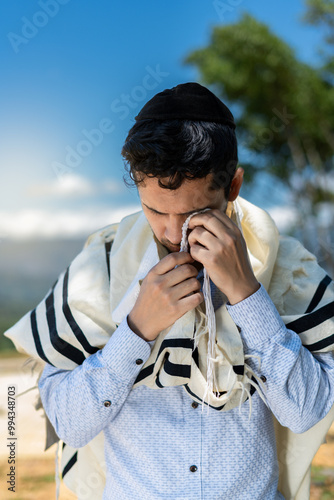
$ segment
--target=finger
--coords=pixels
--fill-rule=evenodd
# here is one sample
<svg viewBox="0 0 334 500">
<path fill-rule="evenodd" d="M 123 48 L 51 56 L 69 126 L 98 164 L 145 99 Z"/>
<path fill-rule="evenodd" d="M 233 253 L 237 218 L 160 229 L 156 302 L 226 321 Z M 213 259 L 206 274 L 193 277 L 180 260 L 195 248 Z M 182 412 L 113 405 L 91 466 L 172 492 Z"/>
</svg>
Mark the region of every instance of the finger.
<svg viewBox="0 0 334 500">
<path fill-rule="evenodd" d="M 188 238 L 189 244 L 195 243 L 197 239 L 199 243 L 200 243 L 209 248 L 210 240 L 212 249 L 215 248 L 214 244 L 214 240 L 223 240 L 226 235 L 231 233 L 231 229 L 229 228 L 217 218 L 215 216 L 211 216 L 211 217 L 197 221 L 195 227 L 190 232 Z"/>
<path fill-rule="evenodd" d="M 211 251 L 201 245 L 195 244 L 191 246 L 190 251 L 192 256 L 196 261 L 201 262 L 204 267 L 205 267 L 208 262 L 210 262 L 210 256 L 212 255 Z"/>
<path fill-rule="evenodd" d="M 181 299 L 180 299 L 179 303 L 180 311 L 181 312 L 180 317 L 183 315 L 187 312 L 193 309 L 199 305 L 204 301 L 204 297 L 202 292 L 197 292 L 188 296 Z"/>
<path fill-rule="evenodd" d="M 199 281 L 194 277 L 192 277 L 174 286 L 171 290 L 172 298 L 174 301 L 178 301 L 186 296 L 195 292 L 199 292 L 201 288 L 201 285 Z"/>
<path fill-rule="evenodd" d="M 192 230 L 188 238 L 188 242 L 190 247 L 196 244 L 201 245 L 208 249 L 214 250 L 217 246 L 217 239 L 216 235 L 214 235 L 209 231 L 201 226 L 199 226 Z"/>
<path fill-rule="evenodd" d="M 180 265 L 193 262 L 193 258 L 191 256 L 188 252 L 174 252 L 169 254 L 165 257 L 157 264 L 150 270 L 159 275 L 162 275 L 175 268 L 175 266 L 180 266 Z"/>
<path fill-rule="evenodd" d="M 232 229 L 232 230 L 237 227 L 226 214 L 219 210 L 215 209 L 204 213 L 198 214 L 190 219 L 189 224 L 189 229 L 193 229 L 198 226 L 203 226 L 214 234 L 218 231 L 221 226 Z"/>
<path fill-rule="evenodd" d="M 194 265 L 188 264 L 183 264 L 175 268 L 174 268 L 166 273 L 163 277 L 166 281 L 165 280 L 166 285 L 171 287 L 183 282 L 190 278 L 194 278 L 198 275 L 198 271 Z"/>
</svg>

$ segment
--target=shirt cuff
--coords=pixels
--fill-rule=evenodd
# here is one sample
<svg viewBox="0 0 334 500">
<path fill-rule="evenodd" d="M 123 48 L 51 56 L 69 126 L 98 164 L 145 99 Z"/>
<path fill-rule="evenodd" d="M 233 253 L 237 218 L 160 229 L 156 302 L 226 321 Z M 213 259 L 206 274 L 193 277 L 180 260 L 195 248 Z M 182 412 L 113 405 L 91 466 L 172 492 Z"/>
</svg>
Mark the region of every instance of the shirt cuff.
<svg viewBox="0 0 334 500">
<path fill-rule="evenodd" d="M 120 379 L 127 380 L 136 377 L 149 357 L 151 352 L 151 347 L 146 341 L 134 333 L 129 327 L 127 321 L 126 317 L 118 327 L 102 350 L 102 358 L 105 363 Z"/>
<path fill-rule="evenodd" d="M 260 288 L 253 294 L 242 301 L 234 305 L 227 304 L 228 311 L 231 317 L 240 330 L 241 335 L 245 343 L 248 347 L 253 348 L 275 336 L 281 331 L 281 335 L 284 335 L 285 329 L 285 325 L 276 308 L 264 287 L 261 283 Z"/>
</svg>

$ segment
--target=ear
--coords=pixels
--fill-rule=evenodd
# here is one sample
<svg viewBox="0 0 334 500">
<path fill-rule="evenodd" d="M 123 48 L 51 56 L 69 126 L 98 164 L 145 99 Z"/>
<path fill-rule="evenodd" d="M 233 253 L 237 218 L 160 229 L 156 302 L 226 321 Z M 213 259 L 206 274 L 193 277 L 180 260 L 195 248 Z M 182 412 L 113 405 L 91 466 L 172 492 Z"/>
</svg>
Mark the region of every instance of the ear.
<svg viewBox="0 0 334 500">
<path fill-rule="evenodd" d="M 244 170 L 240 167 L 238 167 L 236 171 L 232 180 L 230 189 L 229 194 L 228 201 L 233 202 L 237 197 L 241 188 L 243 181 Z"/>
</svg>

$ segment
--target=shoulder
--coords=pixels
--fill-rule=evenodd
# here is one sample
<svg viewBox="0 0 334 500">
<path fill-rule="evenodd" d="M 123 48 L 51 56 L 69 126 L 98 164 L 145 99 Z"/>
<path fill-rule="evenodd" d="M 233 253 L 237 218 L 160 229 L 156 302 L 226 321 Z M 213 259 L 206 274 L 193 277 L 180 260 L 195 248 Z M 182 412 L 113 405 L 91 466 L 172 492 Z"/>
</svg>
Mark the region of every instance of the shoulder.
<svg viewBox="0 0 334 500">
<path fill-rule="evenodd" d="M 269 288 L 269 293 L 280 314 L 294 314 L 298 311 L 299 313 L 305 311 L 317 288 L 326 275 L 325 270 L 319 265 L 315 256 L 310 252 L 295 238 L 287 236 L 280 236 L 277 256 Z"/>
<path fill-rule="evenodd" d="M 99 229 L 90 235 L 85 242 L 84 247 L 100 245 L 104 246 L 107 244 L 112 244 L 115 238 L 117 232 L 119 228 L 126 231 L 131 229 L 131 227 L 135 224 L 142 212 L 139 211 L 123 218 L 120 222 L 111 224 Z"/>
</svg>

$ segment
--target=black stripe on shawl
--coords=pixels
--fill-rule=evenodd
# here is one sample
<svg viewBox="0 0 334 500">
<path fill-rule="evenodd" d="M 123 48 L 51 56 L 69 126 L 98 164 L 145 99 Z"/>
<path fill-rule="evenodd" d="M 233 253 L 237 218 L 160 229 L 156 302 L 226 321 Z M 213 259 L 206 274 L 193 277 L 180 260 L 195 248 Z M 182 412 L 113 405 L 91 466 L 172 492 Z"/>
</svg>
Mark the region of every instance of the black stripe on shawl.
<svg viewBox="0 0 334 500">
<path fill-rule="evenodd" d="M 325 348 L 332 344 L 334 344 L 334 334 L 332 334 L 332 335 L 326 338 L 312 344 L 306 345 L 303 346 L 310 351 L 312 351 L 311 352 L 320 350 Z"/>
<path fill-rule="evenodd" d="M 110 262 L 109 255 L 110 257 L 110 252 L 112 245 L 113 241 L 110 241 L 105 243 L 105 247 L 106 259 L 107 269 L 109 281 L 110 281 Z"/>
<path fill-rule="evenodd" d="M 313 311 L 317 306 L 321 300 L 329 284 L 330 284 L 332 280 L 327 274 L 319 284 L 317 289 L 305 313 L 309 313 Z"/>
<path fill-rule="evenodd" d="M 62 478 L 64 478 L 64 477 L 74 465 L 75 464 L 77 460 L 77 456 L 78 452 L 75 452 L 75 453 L 67 463 L 64 468 L 62 472 Z"/>
<path fill-rule="evenodd" d="M 193 352 L 192 355 L 193 358 L 195 363 L 197 366 L 198 368 L 199 366 L 199 356 L 198 347 L 196 347 Z"/>
<path fill-rule="evenodd" d="M 191 372 L 191 366 L 189 365 L 184 365 L 171 363 L 169 360 L 169 353 L 167 353 L 163 366 L 164 371 L 168 374 L 174 376 L 179 377 L 190 378 Z"/>
<path fill-rule="evenodd" d="M 142 369 L 138 375 L 134 383 L 135 384 L 139 382 L 149 376 L 152 375 L 154 368 L 154 363 Z"/>
<path fill-rule="evenodd" d="M 49 330 L 50 339 L 53 346 L 57 351 L 72 361 L 79 365 L 82 364 L 85 358 L 82 352 L 78 349 L 59 337 L 57 330 L 56 324 L 56 320 L 54 304 L 54 286 L 45 301 L 46 305 L 46 314 Z"/>
<path fill-rule="evenodd" d="M 64 449 L 66 445 L 65 441 L 64 443 L 63 441 L 62 448 L 63 449 Z"/>
<path fill-rule="evenodd" d="M 159 373 L 158 373 L 155 380 L 156 385 L 160 388 L 164 388 L 164 387 L 161 383 L 159 377 Z"/>
<path fill-rule="evenodd" d="M 166 339 L 162 342 L 158 353 L 156 359 L 157 360 L 161 353 L 165 348 L 178 347 L 193 349 L 193 339 L 187 338 L 184 339 Z M 152 375 L 154 368 L 155 363 L 152 364 L 142 369 L 138 375 L 134 383 L 135 384 Z M 182 365 L 172 365 L 175 366 L 184 366 Z M 184 375 L 179 375 L 182 376 Z"/>
<path fill-rule="evenodd" d="M 255 393 L 256 389 L 256 387 L 252 385 L 250 387 L 250 391 L 249 391 L 251 396 Z M 258 385 L 258 383 L 256 379 L 255 379 L 253 375 L 251 380 Z M 247 402 L 248 397 L 246 400 Z"/>
<path fill-rule="evenodd" d="M 67 321 L 75 336 L 82 346 L 88 353 L 93 354 L 99 350 L 90 344 L 85 336 L 83 332 L 75 320 L 70 309 L 68 302 L 68 288 L 69 270 L 69 266 L 65 273 L 63 283 L 63 303 L 62 307 L 64 315 Z"/>
<path fill-rule="evenodd" d="M 185 338 L 183 339 L 165 339 L 161 344 L 157 357 L 158 358 L 162 351 L 167 348 L 172 348 L 176 347 L 176 348 L 180 347 L 189 349 L 193 349 L 193 339 L 189 338 Z"/>
<path fill-rule="evenodd" d="M 202 403 L 203 402 L 202 399 L 190 390 L 187 384 L 185 384 L 184 387 L 187 391 L 190 394 L 195 398 Z M 204 404 L 214 409 L 219 411 L 223 409 L 226 403 L 219 407 L 215 407 L 211 405 L 204 401 Z M 250 387 L 250 391 L 249 391 L 251 396 L 255 393 L 256 389 L 252 384 Z M 251 380 L 257 384 L 258 385 L 256 380 L 253 375 Z M 248 396 L 244 402 L 245 402 L 249 399 Z"/>
<path fill-rule="evenodd" d="M 46 356 L 42 347 L 41 341 L 39 335 L 37 324 L 36 313 L 36 309 L 34 309 L 33 311 L 32 309 L 30 316 L 31 328 L 35 345 L 37 352 L 41 359 L 53 366 L 54 366 L 48 359 Z"/>
<path fill-rule="evenodd" d="M 203 402 L 202 399 L 190 390 L 187 384 L 185 384 L 184 387 L 189 394 L 194 398 L 201 402 L 201 403 Z M 215 410 L 217 410 L 219 411 L 223 409 L 225 405 L 225 404 L 219 407 L 215 407 L 211 405 L 204 401 L 204 404 Z"/>
<path fill-rule="evenodd" d="M 297 333 L 298 334 L 311 329 L 319 325 L 334 316 L 334 302 L 331 302 L 313 312 L 306 315 L 302 317 L 287 324 L 286 325 L 287 328 Z"/>
<path fill-rule="evenodd" d="M 233 371 L 238 375 L 244 375 L 244 365 L 234 365 L 233 367 Z"/>
</svg>

